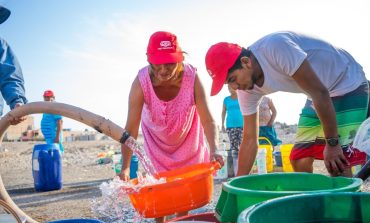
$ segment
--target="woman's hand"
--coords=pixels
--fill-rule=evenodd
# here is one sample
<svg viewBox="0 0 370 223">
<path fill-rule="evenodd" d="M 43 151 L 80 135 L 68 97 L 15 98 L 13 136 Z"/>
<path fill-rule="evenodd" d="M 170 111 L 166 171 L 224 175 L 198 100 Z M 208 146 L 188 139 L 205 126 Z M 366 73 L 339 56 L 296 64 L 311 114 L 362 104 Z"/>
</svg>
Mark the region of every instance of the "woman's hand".
<svg viewBox="0 0 370 223">
<path fill-rule="evenodd" d="M 127 169 L 123 169 L 120 174 L 119 176 L 122 181 L 129 181 L 130 179 L 130 170 L 128 167 Z"/>
<path fill-rule="evenodd" d="M 224 160 L 223 156 L 214 152 L 211 152 L 210 157 L 211 155 L 210 159 L 211 157 L 211 161 L 216 161 L 220 163 L 221 167 L 224 166 Z"/>
</svg>

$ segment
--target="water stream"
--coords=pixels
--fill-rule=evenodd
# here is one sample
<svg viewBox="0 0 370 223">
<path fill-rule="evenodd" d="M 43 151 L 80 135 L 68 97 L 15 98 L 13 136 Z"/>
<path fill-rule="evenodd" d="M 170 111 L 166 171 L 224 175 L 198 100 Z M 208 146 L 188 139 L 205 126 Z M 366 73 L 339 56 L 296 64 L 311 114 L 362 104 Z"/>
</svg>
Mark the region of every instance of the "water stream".
<svg viewBox="0 0 370 223">
<path fill-rule="evenodd" d="M 142 188 L 149 185 L 161 184 L 166 182 L 165 178 L 156 179 L 157 172 L 144 150 L 132 136 L 128 136 L 124 143 L 125 145 L 129 147 L 138 158 L 144 170 L 144 172 L 137 171 L 137 185 L 130 181 L 124 182 L 117 176 L 108 182 L 105 182 L 100 185 L 100 189 L 102 193 L 101 197 L 92 200 L 92 211 L 97 217 L 106 219 L 110 222 L 114 223 L 131 222 L 144 222 L 144 219 L 136 212 L 134 214 L 128 214 L 133 208 L 131 203 L 128 198 L 129 194 L 136 193 Z"/>
<path fill-rule="evenodd" d="M 157 174 L 157 172 L 154 167 L 151 161 L 146 154 L 144 149 L 139 144 L 132 136 L 129 136 L 125 142 L 125 145 L 129 147 L 138 158 L 146 173 L 151 176 L 156 176 Z"/>
</svg>

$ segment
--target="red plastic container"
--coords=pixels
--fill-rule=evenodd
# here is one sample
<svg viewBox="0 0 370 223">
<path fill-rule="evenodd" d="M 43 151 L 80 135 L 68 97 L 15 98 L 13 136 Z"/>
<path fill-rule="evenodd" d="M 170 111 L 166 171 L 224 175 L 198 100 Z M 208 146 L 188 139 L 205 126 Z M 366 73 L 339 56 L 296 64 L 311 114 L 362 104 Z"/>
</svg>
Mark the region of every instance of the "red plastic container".
<svg viewBox="0 0 370 223">
<path fill-rule="evenodd" d="M 194 223 L 198 222 L 196 221 L 203 222 L 207 222 L 220 223 L 215 216 L 215 214 L 213 213 L 201 213 L 199 214 L 189 215 L 176 218 L 172 219 L 169 221 L 166 222 L 172 222 L 189 221 L 194 221 Z"/>
</svg>

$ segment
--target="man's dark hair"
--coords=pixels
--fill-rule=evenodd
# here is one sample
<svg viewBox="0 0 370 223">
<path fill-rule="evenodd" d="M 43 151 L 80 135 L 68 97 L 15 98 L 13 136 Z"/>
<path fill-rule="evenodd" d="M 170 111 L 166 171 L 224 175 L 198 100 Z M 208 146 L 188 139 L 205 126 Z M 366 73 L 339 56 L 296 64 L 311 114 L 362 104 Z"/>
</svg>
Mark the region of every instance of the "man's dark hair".
<svg viewBox="0 0 370 223">
<path fill-rule="evenodd" d="M 238 69 L 241 69 L 242 68 L 241 59 L 243 57 L 250 57 L 251 53 L 252 52 L 248 49 L 242 48 L 242 50 L 240 54 L 236 60 L 234 64 L 228 71 L 228 73 L 230 73 Z"/>
</svg>

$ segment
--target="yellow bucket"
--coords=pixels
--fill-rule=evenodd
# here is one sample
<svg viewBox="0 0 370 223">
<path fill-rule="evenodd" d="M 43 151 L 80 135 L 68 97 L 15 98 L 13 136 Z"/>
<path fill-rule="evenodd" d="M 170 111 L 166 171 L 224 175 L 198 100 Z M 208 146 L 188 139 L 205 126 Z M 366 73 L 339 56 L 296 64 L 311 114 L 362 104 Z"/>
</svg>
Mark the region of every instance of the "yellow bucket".
<svg viewBox="0 0 370 223">
<path fill-rule="evenodd" d="M 264 140 L 268 142 L 270 144 L 266 145 L 259 145 L 259 149 L 264 148 L 266 149 L 266 164 L 267 172 L 273 172 L 273 148 L 272 144 L 268 138 L 264 137 L 260 137 L 257 139 L 262 140 Z"/>
<path fill-rule="evenodd" d="M 280 146 L 280 148 L 282 160 L 283 171 L 286 172 L 294 172 L 293 168 L 290 161 L 290 154 L 293 147 L 293 144 L 284 144 Z"/>
</svg>

